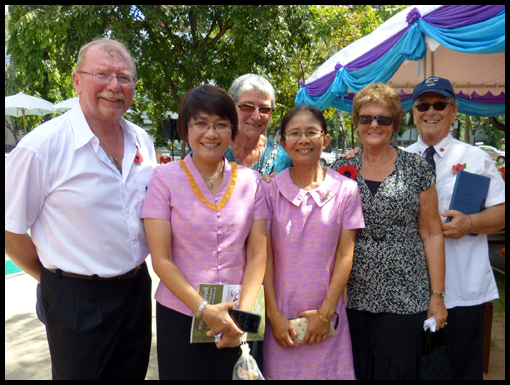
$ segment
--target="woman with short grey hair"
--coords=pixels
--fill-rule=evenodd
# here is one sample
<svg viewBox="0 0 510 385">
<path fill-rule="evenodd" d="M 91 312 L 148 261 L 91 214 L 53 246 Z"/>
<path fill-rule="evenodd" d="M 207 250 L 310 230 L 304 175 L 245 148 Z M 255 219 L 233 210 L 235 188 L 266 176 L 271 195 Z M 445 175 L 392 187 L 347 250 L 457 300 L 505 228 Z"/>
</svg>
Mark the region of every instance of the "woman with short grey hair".
<svg viewBox="0 0 510 385">
<path fill-rule="evenodd" d="M 292 165 L 290 159 L 281 146 L 263 134 L 267 128 L 271 115 L 275 108 L 275 93 L 273 87 L 264 77 L 254 74 L 245 74 L 235 79 L 230 90 L 230 95 L 236 104 L 239 121 L 238 134 L 224 155 L 230 161 L 258 171 L 262 175 L 273 172 L 277 173 Z"/>
</svg>

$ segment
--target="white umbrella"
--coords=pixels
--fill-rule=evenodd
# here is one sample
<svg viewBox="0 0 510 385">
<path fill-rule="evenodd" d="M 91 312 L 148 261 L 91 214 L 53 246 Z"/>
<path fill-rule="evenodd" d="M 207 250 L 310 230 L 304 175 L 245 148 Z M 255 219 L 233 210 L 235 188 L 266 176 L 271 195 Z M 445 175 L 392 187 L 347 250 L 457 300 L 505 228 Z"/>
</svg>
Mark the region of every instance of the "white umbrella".
<svg viewBox="0 0 510 385">
<path fill-rule="evenodd" d="M 26 96 L 22 91 L 15 95 L 5 97 L 5 115 L 20 117 L 22 115 L 26 134 L 26 128 L 25 115 L 36 115 L 43 116 L 49 114 L 54 113 L 53 107 L 53 103 L 50 102 L 43 99 L 27 95 Z"/>
<path fill-rule="evenodd" d="M 69 110 L 73 108 L 79 101 L 79 96 L 72 98 L 63 101 L 54 105 L 54 108 L 53 106 L 55 112 L 60 112 Z M 130 108 L 125 112 L 130 113 L 134 112 Z"/>
<path fill-rule="evenodd" d="M 79 101 L 79 96 L 72 98 L 63 101 L 54 105 L 54 107 L 53 107 L 55 112 L 60 112 L 69 110 L 73 108 Z"/>
</svg>

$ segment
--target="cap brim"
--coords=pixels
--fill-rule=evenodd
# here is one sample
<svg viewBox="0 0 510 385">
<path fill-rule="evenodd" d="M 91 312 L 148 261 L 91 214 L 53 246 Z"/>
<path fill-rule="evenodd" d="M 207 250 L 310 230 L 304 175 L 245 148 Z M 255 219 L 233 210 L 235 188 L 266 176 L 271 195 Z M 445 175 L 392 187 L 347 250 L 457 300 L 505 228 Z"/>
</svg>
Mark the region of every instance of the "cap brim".
<svg viewBox="0 0 510 385">
<path fill-rule="evenodd" d="M 454 93 L 451 93 L 453 92 L 447 90 L 431 89 L 427 89 L 422 91 L 415 96 L 413 98 L 413 102 L 420 96 L 423 94 L 428 93 L 436 93 L 446 97 L 455 97 Z"/>
</svg>

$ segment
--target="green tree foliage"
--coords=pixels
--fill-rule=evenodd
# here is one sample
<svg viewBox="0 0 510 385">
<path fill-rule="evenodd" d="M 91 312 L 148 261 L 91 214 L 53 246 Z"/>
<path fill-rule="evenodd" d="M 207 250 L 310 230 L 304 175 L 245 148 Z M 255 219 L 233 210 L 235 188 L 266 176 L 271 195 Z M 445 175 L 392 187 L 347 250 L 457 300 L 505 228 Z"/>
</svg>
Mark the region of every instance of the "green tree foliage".
<svg viewBox="0 0 510 385">
<path fill-rule="evenodd" d="M 248 72 L 260 74 L 268 78 L 275 88 L 277 108 L 269 126 L 269 135 L 275 135 L 282 117 L 293 105 L 300 81 L 306 79 L 327 59 L 341 49 L 377 28 L 383 22 L 406 6 L 339 5 L 335 6 L 303 5 L 46 5 L 10 5 L 10 10 L 8 52 L 11 61 L 6 73 L 6 95 L 13 94 L 22 89 L 27 93 L 57 103 L 75 95 L 71 77 L 79 47 L 96 37 L 109 37 L 123 42 L 130 48 L 137 63 L 138 84 L 130 120 L 141 123 L 141 113 L 145 111 L 157 128 L 153 133 L 156 139 L 156 146 L 167 145 L 161 134 L 162 121 L 169 112 L 177 112 L 180 101 L 189 88 L 209 82 L 228 90 L 234 78 Z M 346 143 L 345 137 L 349 134 L 350 142 L 351 119 L 349 113 L 340 115 L 330 108 L 324 112 L 331 124 L 330 131 L 335 141 L 338 134 L 341 142 Z"/>
<path fill-rule="evenodd" d="M 132 109 L 139 113 L 146 109 L 150 118 L 159 128 L 167 112 L 177 112 L 180 100 L 189 89 L 202 83 L 213 83 L 228 90 L 233 78 L 248 72 L 267 74 L 276 73 L 287 65 L 287 58 L 293 55 L 295 43 L 308 44 L 312 38 L 308 33 L 309 6 L 207 5 L 10 5 L 10 31 L 9 52 L 15 71 L 12 88 L 29 88 L 21 86 L 29 83 L 32 94 L 57 102 L 72 96 L 71 73 L 74 67 L 79 47 L 95 37 L 106 36 L 122 41 L 130 48 L 137 62 L 139 85 L 136 98 Z"/>
</svg>

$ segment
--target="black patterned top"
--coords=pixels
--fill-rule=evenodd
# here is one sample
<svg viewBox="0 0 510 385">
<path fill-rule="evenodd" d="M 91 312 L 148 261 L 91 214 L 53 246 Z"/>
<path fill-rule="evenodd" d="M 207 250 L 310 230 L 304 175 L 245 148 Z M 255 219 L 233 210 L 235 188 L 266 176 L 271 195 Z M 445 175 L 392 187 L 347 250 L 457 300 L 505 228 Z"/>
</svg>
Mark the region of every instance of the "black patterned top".
<svg viewBox="0 0 510 385">
<path fill-rule="evenodd" d="M 423 244 L 418 233 L 418 217 L 420 209 L 419 194 L 429 188 L 435 180 L 435 173 L 424 159 L 414 154 L 397 149 L 398 153 L 394 171 L 382 182 L 374 197 L 359 172 L 356 178 L 359 188 L 366 227 L 357 231 L 352 268 L 347 286 L 348 290 L 348 299 L 347 308 L 375 313 L 414 314 L 428 309 L 430 294 L 430 287 L 427 264 Z M 352 164 L 360 171 L 362 150 L 356 157 L 350 160 L 339 158 L 331 168 L 335 170 L 341 165 Z"/>
</svg>

